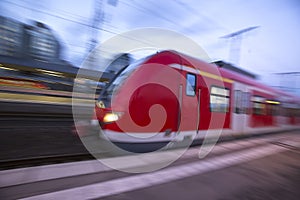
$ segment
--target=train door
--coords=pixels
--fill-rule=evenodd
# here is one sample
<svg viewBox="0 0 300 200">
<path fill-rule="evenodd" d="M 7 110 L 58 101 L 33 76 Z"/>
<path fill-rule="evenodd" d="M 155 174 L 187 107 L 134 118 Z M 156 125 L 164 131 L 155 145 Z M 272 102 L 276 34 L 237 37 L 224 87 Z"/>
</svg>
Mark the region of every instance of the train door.
<svg viewBox="0 0 300 200">
<path fill-rule="evenodd" d="M 185 82 L 185 89 L 183 89 L 183 94 L 181 110 L 181 115 L 182 119 L 184 119 L 181 123 L 181 129 L 183 132 L 182 134 L 190 136 L 195 136 L 196 133 L 198 129 L 199 113 L 198 95 L 197 84 L 197 77 L 196 73 L 188 72 L 185 73 L 186 78 Z"/>
<path fill-rule="evenodd" d="M 197 78 L 196 74 L 191 73 L 187 73 L 187 83 L 189 83 L 191 87 L 187 87 L 186 94 L 191 100 L 191 98 L 194 100 L 190 101 L 189 110 L 189 116 L 191 116 L 191 119 L 189 123 L 190 123 L 191 131 L 195 133 L 195 130 L 197 134 L 198 133 L 200 129 L 200 115 L 201 111 L 200 106 L 201 89 L 197 83 Z"/>
<path fill-rule="evenodd" d="M 200 126 L 201 110 L 201 105 L 200 107 L 201 101 L 201 90 L 199 87 L 197 90 L 197 124 L 196 128 L 198 129 L 196 129 L 197 135 L 200 130 Z"/>
<path fill-rule="evenodd" d="M 232 115 L 232 128 L 235 134 L 241 134 L 245 132 L 248 126 L 248 116 L 250 100 L 250 94 L 247 85 L 237 82 L 235 82 L 233 87 L 234 97 Z"/>
</svg>

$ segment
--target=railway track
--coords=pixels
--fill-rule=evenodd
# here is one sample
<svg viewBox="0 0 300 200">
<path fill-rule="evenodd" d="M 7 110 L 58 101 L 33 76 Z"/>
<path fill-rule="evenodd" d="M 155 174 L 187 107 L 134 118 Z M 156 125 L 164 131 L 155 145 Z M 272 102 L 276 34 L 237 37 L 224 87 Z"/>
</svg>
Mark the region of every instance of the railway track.
<svg viewBox="0 0 300 200">
<path fill-rule="evenodd" d="M 10 159 L 0 160 L 0 170 L 5 170 L 18 168 L 29 167 L 44 165 L 63 163 L 78 161 L 91 160 L 96 159 L 92 155 L 87 152 L 82 153 L 76 153 L 48 155 L 38 156 L 33 156 L 25 158 Z M 236 138 L 232 137 L 223 139 L 217 142 L 218 144 L 223 143 L 227 144 L 231 142 L 239 140 L 240 141 L 250 139 L 269 138 L 271 143 L 288 148 L 295 148 L 287 144 L 277 141 L 277 139 L 283 136 L 280 132 L 274 132 L 272 133 L 268 133 L 260 135 L 255 135 Z M 109 152 L 101 152 L 101 158 L 118 156 L 118 155 L 114 155 Z M 200 145 L 201 141 L 193 142 L 192 146 Z M 290 130 L 291 133 L 295 132 L 300 130 Z M 179 148 L 182 146 L 174 146 L 174 148 Z M 134 151 L 134 149 L 127 149 L 127 150 Z M 296 149 L 297 151 L 300 149 Z M 289 131 L 284 131 L 287 132 Z M 125 147 L 127 146 L 122 146 Z"/>
<path fill-rule="evenodd" d="M 43 165 L 53 164 L 71 162 L 78 161 L 91 160 L 95 158 L 91 155 L 87 153 L 81 153 L 79 154 L 64 154 L 58 155 L 40 156 L 27 158 L 19 159 L 15 159 L 1 160 L 0 163 L 0 170 L 5 170 L 19 168 L 29 167 Z"/>
</svg>

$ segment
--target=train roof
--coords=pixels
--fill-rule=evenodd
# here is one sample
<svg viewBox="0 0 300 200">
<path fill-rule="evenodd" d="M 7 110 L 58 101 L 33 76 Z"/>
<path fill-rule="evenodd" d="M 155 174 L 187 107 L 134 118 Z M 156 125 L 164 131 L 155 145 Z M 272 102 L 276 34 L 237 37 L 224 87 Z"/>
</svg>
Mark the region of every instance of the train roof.
<svg viewBox="0 0 300 200">
<path fill-rule="evenodd" d="M 280 90 L 264 84 L 255 79 L 255 75 L 252 74 L 248 72 L 246 72 L 242 70 L 233 70 L 226 67 L 220 67 L 218 64 L 214 63 L 208 63 L 199 59 L 176 51 L 170 50 L 165 50 L 167 51 L 162 51 L 152 56 L 165 54 L 169 56 L 180 56 L 183 65 L 185 65 L 193 67 L 198 69 L 198 70 L 210 73 L 214 73 L 215 74 L 216 69 L 219 71 L 221 76 L 228 79 L 256 87 L 276 94 L 283 99 L 286 99 L 287 102 L 296 103 L 300 105 L 300 97 Z"/>
<path fill-rule="evenodd" d="M 229 63 L 225 62 L 221 60 L 219 61 L 211 62 L 217 65 L 218 67 L 230 70 L 249 77 L 255 79 L 257 79 L 257 75 L 254 74 L 242 69 L 235 66 Z"/>
</svg>

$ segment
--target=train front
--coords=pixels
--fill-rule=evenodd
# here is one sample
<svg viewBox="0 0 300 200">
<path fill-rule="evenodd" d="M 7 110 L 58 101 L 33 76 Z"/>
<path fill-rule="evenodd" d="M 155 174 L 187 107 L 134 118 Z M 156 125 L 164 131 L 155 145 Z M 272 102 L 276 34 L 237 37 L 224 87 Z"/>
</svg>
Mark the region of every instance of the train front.
<svg viewBox="0 0 300 200">
<path fill-rule="evenodd" d="M 167 59 L 170 53 L 161 53 L 138 61 L 121 70 L 102 92 L 96 104 L 96 117 L 102 129 L 100 134 L 113 142 L 130 143 L 150 143 L 165 142 L 169 141 L 171 136 L 176 133 L 178 122 L 178 113 L 179 104 L 177 99 L 179 74 L 170 72 L 169 62 L 175 62 L 171 59 Z M 160 64 L 162 59 L 168 64 Z"/>
<path fill-rule="evenodd" d="M 133 75 L 142 65 L 144 60 L 141 60 L 133 63 L 119 71 L 119 72 L 111 82 L 104 88 L 99 97 L 96 103 L 95 110 L 97 119 L 101 127 L 100 136 L 104 137 L 103 136 L 113 142 L 133 142 L 131 137 L 124 133 L 135 133 L 140 131 L 134 129 L 134 127 L 129 125 L 132 124 L 127 120 L 131 118 L 129 111 L 130 107 L 132 107 L 131 103 L 132 99 L 128 99 L 128 97 L 134 95 L 129 93 L 132 87 L 137 84 L 137 80 Z"/>
</svg>

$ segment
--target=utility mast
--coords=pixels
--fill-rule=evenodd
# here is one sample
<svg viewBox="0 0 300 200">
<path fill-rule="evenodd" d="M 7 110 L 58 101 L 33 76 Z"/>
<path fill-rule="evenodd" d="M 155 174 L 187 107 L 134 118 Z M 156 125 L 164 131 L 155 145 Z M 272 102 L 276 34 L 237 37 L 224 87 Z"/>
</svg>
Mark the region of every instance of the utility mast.
<svg viewBox="0 0 300 200">
<path fill-rule="evenodd" d="M 97 46 L 98 42 L 99 30 L 101 27 L 104 15 L 103 8 L 103 0 L 95 0 L 94 5 L 94 12 L 91 25 L 91 37 L 89 41 L 88 42 L 88 50 L 86 51 L 90 52 Z"/>
<path fill-rule="evenodd" d="M 242 35 L 250 31 L 258 28 L 260 26 L 253 26 L 255 27 L 250 27 L 237 31 L 221 37 L 222 38 L 226 39 L 230 39 L 230 44 L 229 61 L 232 62 L 234 64 L 238 65 L 239 64 L 240 54 L 241 45 L 242 39 Z"/>
<path fill-rule="evenodd" d="M 92 69 L 96 69 L 98 67 L 99 63 L 96 62 L 96 60 L 99 56 L 99 52 L 96 51 L 92 52 L 97 46 L 99 42 L 99 38 L 103 24 L 105 18 L 105 14 L 104 5 L 108 4 L 109 5 L 113 7 L 117 7 L 118 1 L 119 0 L 94 0 L 93 13 L 89 28 L 90 37 L 87 42 L 86 50 L 87 58 L 85 62 L 85 66 L 88 68 Z"/>
</svg>

